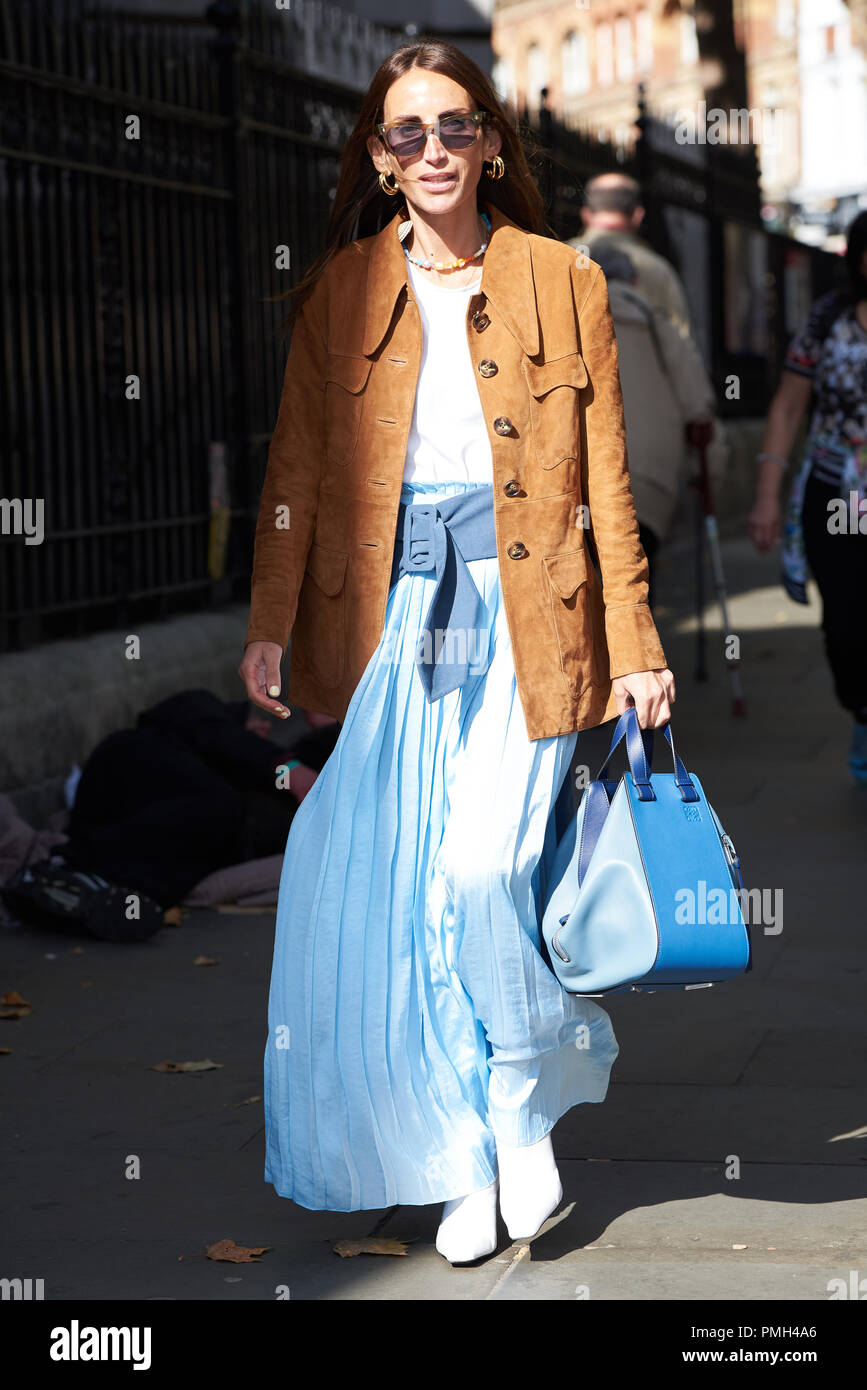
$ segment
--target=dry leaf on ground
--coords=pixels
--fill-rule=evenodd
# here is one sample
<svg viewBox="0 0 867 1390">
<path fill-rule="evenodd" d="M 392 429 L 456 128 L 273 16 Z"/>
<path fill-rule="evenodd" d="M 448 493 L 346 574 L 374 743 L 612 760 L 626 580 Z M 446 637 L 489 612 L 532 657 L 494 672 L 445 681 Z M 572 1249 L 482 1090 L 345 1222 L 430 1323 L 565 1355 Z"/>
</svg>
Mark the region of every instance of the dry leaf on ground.
<svg viewBox="0 0 867 1390">
<path fill-rule="evenodd" d="M 0 1047 L 0 1055 L 11 1055 L 12 1049 L 4 1047 Z"/>
<path fill-rule="evenodd" d="M 211 958 L 204 955 L 199 955 L 194 959 L 193 966 L 213 966 L 221 962 L 218 958 Z"/>
<path fill-rule="evenodd" d="M 262 1100 L 262 1095 L 254 1095 L 238 1102 L 236 1107 L 244 1105 L 248 1105 Z"/>
<path fill-rule="evenodd" d="M 407 1243 L 395 1238 L 383 1238 L 369 1237 L 359 1240 L 351 1240 L 339 1241 L 332 1247 L 333 1252 L 344 1258 L 354 1256 L 365 1253 L 377 1255 L 396 1255 L 403 1256 L 407 1254 Z"/>
<path fill-rule="evenodd" d="M 0 1019 L 16 1019 L 28 1016 L 32 1011 L 32 1003 L 24 999 L 18 992 L 13 990 L 7 992 L 0 997 Z"/>
<path fill-rule="evenodd" d="M 225 1239 L 206 1247 L 206 1253 L 209 1259 L 217 1261 L 223 1261 L 235 1263 L 245 1263 L 258 1262 L 258 1258 L 273 1247 L 250 1248 L 241 1246 L 231 1239 Z"/>
<path fill-rule="evenodd" d="M 206 1058 L 203 1062 L 187 1061 L 179 1063 L 169 1060 L 165 1060 L 152 1066 L 151 1069 L 161 1072 L 174 1073 L 193 1073 L 213 1069 L 221 1069 L 224 1064 L 218 1064 Z"/>
<path fill-rule="evenodd" d="M 172 907 L 164 911 L 163 916 L 163 923 L 165 926 L 178 927 L 182 926 L 182 911 L 180 907 Z"/>
</svg>

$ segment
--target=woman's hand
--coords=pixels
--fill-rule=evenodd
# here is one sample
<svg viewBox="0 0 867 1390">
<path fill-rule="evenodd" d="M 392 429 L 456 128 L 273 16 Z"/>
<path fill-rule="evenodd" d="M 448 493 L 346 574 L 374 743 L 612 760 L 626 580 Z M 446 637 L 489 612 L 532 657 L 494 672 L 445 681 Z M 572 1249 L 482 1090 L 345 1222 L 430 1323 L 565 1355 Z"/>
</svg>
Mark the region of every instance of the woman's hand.
<svg viewBox="0 0 867 1390">
<path fill-rule="evenodd" d="M 279 694 L 281 685 L 280 664 L 283 653 L 279 644 L 265 641 L 253 641 L 246 647 L 238 673 L 245 686 L 249 700 L 254 704 L 284 719 L 289 717 L 291 711 L 277 700 L 269 697 L 269 693 Z"/>
<path fill-rule="evenodd" d="M 622 714 L 629 706 L 631 697 L 635 707 L 640 727 L 655 729 L 667 723 L 671 716 L 671 705 L 676 699 L 674 677 L 669 667 L 664 669 L 633 673 L 613 679 L 612 687 L 616 696 L 618 713 Z"/>
<path fill-rule="evenodd" d="M 778 497 L 774 495 L 759 495 L 756 500 L 746 522 L 747 531 L 757 550 L 761 553 L 767 552 L 781 536 L 781 509 Z"/>
</svg>

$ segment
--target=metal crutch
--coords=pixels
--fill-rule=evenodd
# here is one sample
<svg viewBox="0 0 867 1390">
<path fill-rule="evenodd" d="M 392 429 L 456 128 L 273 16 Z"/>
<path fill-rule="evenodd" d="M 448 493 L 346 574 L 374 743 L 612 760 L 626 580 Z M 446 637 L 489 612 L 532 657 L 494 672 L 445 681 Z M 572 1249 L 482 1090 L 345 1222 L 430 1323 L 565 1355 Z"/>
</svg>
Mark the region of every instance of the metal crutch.
<svg viewBox="0 0 867 1390">
<path fill-rule="evenodd" d="M 705 655 L 706 641 L 703 619 L 703 535 L 707 536 L 708 545 L 716 591 L 722 614 L 725 661 L 730 674 L 732 693 L 732 712 L 735 717 L 745 717 L 746 711 L 740 677 L 740 657 L 729 655 L 727 638 L 730 634 L 726 589 L 717 521 L 713 505 L 713 494 L 707 459 L 707 448 L 713 433 L 713 424 L 707 421 L 687 422 L 686 429 L 686 441 L 698 451 L 699 475 L 692 483 L 698 494 L 697 513 L 696 597 L 698 624 L 697 635 L 696 680 L 707 680 L 707 672 Z"/>
</svg>

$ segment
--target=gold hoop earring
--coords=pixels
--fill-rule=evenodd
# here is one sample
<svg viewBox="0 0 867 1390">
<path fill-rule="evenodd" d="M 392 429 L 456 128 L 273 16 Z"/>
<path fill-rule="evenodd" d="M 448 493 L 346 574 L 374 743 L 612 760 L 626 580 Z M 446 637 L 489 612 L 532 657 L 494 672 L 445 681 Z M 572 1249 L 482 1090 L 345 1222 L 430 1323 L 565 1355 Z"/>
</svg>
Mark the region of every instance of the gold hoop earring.
<svg viewBox="0 0 867 1390">
<path fill-rule="evenodd" d="M 505 170 L 505 165 L 504 161 L 500 155 L 492 157 L 490 170 L 486 170 L 489 176 L 493 180 L 497 180 L 503 177 Z"/>
<path fill-rule="evenodd" d="M 381 187 L 386 194 L 390 196 L 396 195 L 399 191 L 396 184 L 390 186 L 387 181 L 390 174 L 382 171 L 379 175 L 379 182 Z"/>
</svg>

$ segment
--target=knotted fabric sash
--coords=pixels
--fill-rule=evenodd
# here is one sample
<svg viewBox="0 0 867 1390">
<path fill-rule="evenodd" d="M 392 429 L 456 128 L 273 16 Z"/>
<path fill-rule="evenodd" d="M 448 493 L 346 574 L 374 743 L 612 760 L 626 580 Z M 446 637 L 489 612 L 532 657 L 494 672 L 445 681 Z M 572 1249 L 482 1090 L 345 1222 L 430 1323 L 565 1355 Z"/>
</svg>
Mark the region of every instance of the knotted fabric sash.
<svg viewBox="0 0 867 1390">
<path fill-rule="evenodd" d="M 415 661 L 429 703 L 460 687 L 468 677 L 470 634 L 479 630 L 485 607 L 465 562 L 497 556 L 493 506 L 493 487 L 487 485 L 430 503 L 400 503 L 391 578 L 392 585 L 404 574 L 434 573 L 437 581 L 425 621 Z"/>
</svg>

